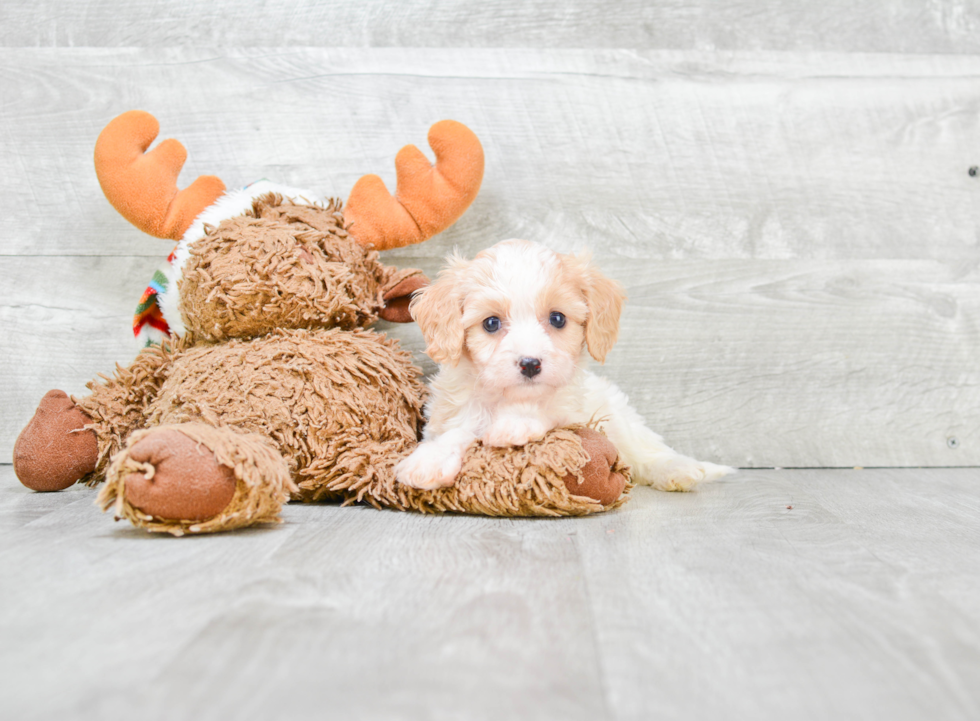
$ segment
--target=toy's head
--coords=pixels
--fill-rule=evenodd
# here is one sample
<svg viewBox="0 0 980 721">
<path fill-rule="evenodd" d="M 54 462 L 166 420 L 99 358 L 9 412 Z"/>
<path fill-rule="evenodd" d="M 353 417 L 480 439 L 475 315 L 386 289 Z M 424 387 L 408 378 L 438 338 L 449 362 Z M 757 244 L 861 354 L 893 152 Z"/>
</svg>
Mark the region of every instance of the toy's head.
<svg viewBox="0 0 980 721">
<path fill-rule="evenodd" d="M 434 167 L 415 146 L 405 146 L 395 159 L 399 185 L 393 198 L 377 176 L 364 176 L 355 185 L 343 210 L 338 200 L 321 205 L 304 202 L 311 194 L 263 181 L 229 193 L 220 179 L 204 175 L 182 191 L 177 189 L 176 180 L 187 154 L 181 143 L 168 139 L 146 153 L 160 129 L 155 117 L 142 111 L 129 111 L 111 121 L 101 133 L 95 148 L 96 170 L 105 195 L 121 215 L 148 234 L 180 241 L 167 266 L 157 275 L 156 301 L 171 331 L 213 341 L 262 335 L 278 328 L 364 328 L 379 317 L 408 321 L 407 305 L 410 294 L 425 282 L 418 274 L 414 280 L 379 263 L 377 251 L 421 242 L 454 223 L 476 196 L 483 174 L 483 151 L 478 139 L 468 128 L 454 121 L 441 121 L 430 128 L 429 141 L 437 157 Z"/>
<path fill-rule="evenodd" d="M 251 207 L 242 214 L 205 227 L 205 235 L 188 244 L 188 252 L 180 267 L 178 309 L 185 328 L 200 337 L 212 340 L 261 336 L 276 329 L 336 327 L 348 330 L 369 325 L 385 310 L 381 291 L 387 279 L 387 270 L 378 260 L 378 254 L 357 243 L 344 229 L 344 218 L 336 201 L 321 207 L 295 204 L 272 192 L 254 199 Z"/>
</svg>

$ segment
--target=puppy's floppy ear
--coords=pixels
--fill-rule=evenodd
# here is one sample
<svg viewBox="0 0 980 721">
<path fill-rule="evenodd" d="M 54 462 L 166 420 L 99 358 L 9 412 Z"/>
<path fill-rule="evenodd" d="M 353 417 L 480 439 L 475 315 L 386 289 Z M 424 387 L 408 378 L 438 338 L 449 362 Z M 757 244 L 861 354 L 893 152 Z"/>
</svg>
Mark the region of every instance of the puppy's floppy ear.
<svg viewBox="0 0 980 721">
<path fill-rule="evenodd" d="M 462 322 L 462 312 L 463 290 L 460 284 L 462 272 L 468 263 L 456 251 L 447 259 L 449 265 L 440 272 L 436 282 L 415 292 L 409 308 L 412 317 L 420 328 L 427 343 L 426 353 L 437 363 L 445 363 L 455 366 L 461 358 L 464 344 L 464 330 Z"/>
<path fill-rule="evenodd" d="M 575 258 L 579 265 L 588 312 L 585 327 L 586 344 L 590 355 L 601 363 L 617 341 L 621 312 L 626 296 L 621 284 L 605 276 L 592 265 L 590 254 L 586 253 Z"/>
</svg>

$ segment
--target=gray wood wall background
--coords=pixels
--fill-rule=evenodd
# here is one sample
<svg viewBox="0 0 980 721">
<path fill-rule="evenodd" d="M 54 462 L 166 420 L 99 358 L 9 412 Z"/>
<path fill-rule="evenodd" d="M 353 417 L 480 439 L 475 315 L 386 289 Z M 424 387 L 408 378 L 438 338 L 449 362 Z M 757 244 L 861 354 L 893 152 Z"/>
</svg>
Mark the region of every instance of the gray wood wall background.
<svg viewBox="0 0 980 721">
<path fill-rule="evenodd" d="M 882 0 L 872 3 L 739 0 L 674 3 L 499 0 L 480 2 L 214 2 L 5 0 L 0 7 L 0 345 L 0 459 L 9 462 L 14 439 L 45 391 L 56 386 L 80 395 L 87 380 L 133 358 L 130 319 L 138 296 L 173 244 L 144 236 L 115 214 L 101 194 L 90 160 L 95 137 L 108 119 L 129 108 L 149 109 L 190 152 L 181 184 L 203 173 L 217 173 L 232 187 L 264 177 L 344 198 L 359 175 L 375 171 L 391 184 L 395 152 L 409 141 L 423 146 L 428 125 L 447 116 L 466 123 L 481 137 L 488 157 L 482 194 L 458 225 L 423 245 L 389 254 L 389 262 L 435 270 L 454 245 L 470 254 L 505 237 L 525 237 L 565 251 L 591 248 L 602 268 L 625 284 L 630 295 L 621 340 L 602 371 L 621 384 L 650 423 L 681 451 L 739 466 L 980 466 L 980 179 L 967 171 L 980 163 L 980 3 L 975 0 Z M 390 328 L 430 371 L 416 327 Z"/>
</svg>

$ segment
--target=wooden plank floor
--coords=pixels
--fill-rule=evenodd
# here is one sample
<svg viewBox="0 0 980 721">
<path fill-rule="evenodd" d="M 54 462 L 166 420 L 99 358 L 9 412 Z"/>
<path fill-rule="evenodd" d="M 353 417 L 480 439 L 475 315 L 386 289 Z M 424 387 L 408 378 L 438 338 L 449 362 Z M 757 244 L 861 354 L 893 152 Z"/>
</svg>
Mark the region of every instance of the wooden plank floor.
<svg viewBox="0 0 980 721">
<path fill-rule="evenodd" d="M 980 470 L 751 470 L 690 494 L 664 494 L 642 488 L 625 508 L 609 515 L 573 520 L 501 520 L 417 515 L 324 505 L 289 505 L 282 526 L 199 538 L 150 536 L 97 511 L 90 488 L 74 488 L 58 494 L 36 494 L 17 485 L 10 466 L 0 466 L 0 680 L 0 717 L 7 719 L 259 718 L 540 719 L 974 719 L 980 717 Z"/>
</svg>

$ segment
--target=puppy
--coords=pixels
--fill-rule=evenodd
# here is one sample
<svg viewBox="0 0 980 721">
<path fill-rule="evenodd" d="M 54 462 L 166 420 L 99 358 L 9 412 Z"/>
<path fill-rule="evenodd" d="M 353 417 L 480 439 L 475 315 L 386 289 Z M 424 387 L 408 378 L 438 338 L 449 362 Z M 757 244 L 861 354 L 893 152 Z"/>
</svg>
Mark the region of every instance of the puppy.
<svg viewBox="0 0 980 721">
<path fill-rule="evenodd" d="M 733 469 L 688 458 L 670 449 L 642 420 L 619 387 L 585 370 L 586 352 L 601 363 L 615 343 L 625 295 L 620 285 L 595 270 L 588 255 L 560 255 L 536 243 L 508 239 L 482 252 L 469 262 L 454 252 L 435 283 L 416 293 L 409 308 L 427 343 L 426 353 L 440 365 L 425 410 L 428 420 L 420 446 L 395 467 L 398 481 L 423 490 L 451 486 L 460 472 L 463 453 L 477 439 L 490 446 L 520 446 L 543 437 L 550 429 L 569 424 L 585 424 L 594 419 L 618 449 L 624 462 L 633 468 L 633 480 L 664 490 L 688 490 L 698 482 L 719 478 Z"/>
</svg>

